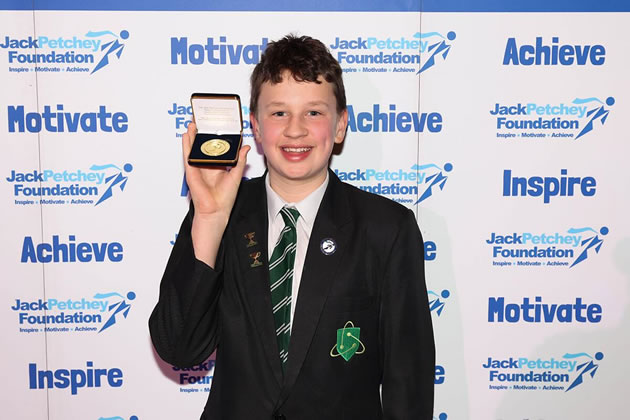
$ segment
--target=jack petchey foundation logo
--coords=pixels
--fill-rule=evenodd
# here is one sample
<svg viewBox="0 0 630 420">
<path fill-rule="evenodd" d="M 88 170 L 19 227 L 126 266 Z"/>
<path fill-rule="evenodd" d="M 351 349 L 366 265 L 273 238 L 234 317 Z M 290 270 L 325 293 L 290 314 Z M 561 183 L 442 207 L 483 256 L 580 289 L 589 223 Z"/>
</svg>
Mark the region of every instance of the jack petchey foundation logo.
<svg viewBox="0 0 630 420">
<path fill-rule="evenodd" d="M 559 392 L 568 392 L 578 387 L 588 387 L 593 386 L 593 382 L 597 382 L 596 374 L 604 357 L 602 352 L 589 353 L 582 352 L 578 353 L 566 353 L 560 356 L 532 357 L 514 356 L 502 358 L 491 356 L 480 366 L 488 373 L 489 389 L 498 391 L 509 392 L 523 391 L 538 392 L 554 391 Z"/>
<path fill-rule="evenodd" d="M 108 30 L 88 31 L 73 35 L 67 35 L 49 34 L 20 38 L 7 35 L 0 39 L 0 50 L 6 50 L 5 58 L 8 65 L 8 71 L 20 73 L 27 72 L 35 72 L 85 74 L 94 74 L 119 61 L 123 55 L 127 41 L 130 36 L 129 31 L 124 29 L 115 31 Z"/>
<path fill-rule="evenodd" d="M 506 233 L 508 232 L 491 232 L 489 238 L 484 241 L 491 254 L 492 265 L 499 267 L 549 267 L 572 268 L 596 257 L 599 253 L 610 230 L 607 226 L 596 228 L 586 226 L 584 227 L 573 227 L 560 231 L 535 232 L 525 231 Z"/>
<path fill-rule="evenodd" d="M 177 380 L 180 386 L 179 392 L 191 394 L 201 392 L 209 392 L 213 378 L 215 366 L 215 360 L 211 359 L 195 366 L 186 368 L 172 367 L 173 372 L 177 375 Z"/>
<path fill-rule="evenodd" d="M 369 36 L 360 36 L 353 38 L 336 37 L 328 46 L 346 74 L 357 73 L 408 73 L 417 75 L 442 65 L 448 57 L 457 36 L 453 30 L 445 32 L 419 32 L 407 35 L 383 37 Z"/>
<path fill-rule="evenodd" d="M 362 190 L 383 196 L 397 202 L 409 205 L 421 203 L 430 198 L 441 193 L 445 188 L 449 175 L 453 169 L 453 165 L 449 162 L 440 165 L 433 163 L 418 165 L 412 165 L 408 170 L 402 169 L 391 169 L 379 170 L 372 168 L 359 168 L 349 171 L 345 171 L 338 169 L 333 170 L 339 179 L 350 183 Z"/>
<path fill-rule="evenodd" d="M 76 168 L 60 170 L 46 169 L 42 170 L 20 171 L 13 169 L 5 179 L 12 187 L 12 198 L 16 206 L 58 205 L 73 206 L 77 205 L 98 206 L 114 197 L 120 196 L 124 192 L 131 173 L 133 169 L 133 165 L 129 163 L 119 165 L 109 164 L 96 164 L 80 169 Z"/>
<path fill-rule="evenodd" d="M 551 103 L 544 101 L 526 101 L 511 103 L 495 103 L 489 113 L 496 122 L 496 137 L 502 140 L 518 139 L 536 141 L 548 140 L 552 141 L 571 140 L 577 140 L 587 135 L 592 139 L 594 133 L 602 133 L 602 127 L 606 124 L 615 101 L 615 97 L 610 96 L 606 97 L 577 97 L 572 100 Z"/>
<path fill-rule="evenodd" d="M 10 310 L 17 315 L 17 322 L 20 333 L 60 333 L 93 332 L 99 334 L 113 327 L 121 324 L 129 315 L 133 302 L 136 298 L 136 292 L 130 291 L 125 294 L 121 294 L 117 292 L 97 293 L 92 296 L 75 298 L 62 297 L 31 300 L 16 298 Z"/>
</svg>

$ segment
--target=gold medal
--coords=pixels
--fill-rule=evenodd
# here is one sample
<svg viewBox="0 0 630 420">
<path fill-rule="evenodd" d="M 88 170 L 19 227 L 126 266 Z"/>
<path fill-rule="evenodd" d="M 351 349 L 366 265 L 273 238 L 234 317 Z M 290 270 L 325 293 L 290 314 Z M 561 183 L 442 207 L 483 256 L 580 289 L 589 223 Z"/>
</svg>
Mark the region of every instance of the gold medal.
<svg viewBox="0 0 630 420">
<path fill-rule="evenodd" d="M 205 142 L 201 145 L 200 149 L 205 155 L 212 156 L 219 156 L 224 154 L 230 149 L 230 145 L 227 141 L 219 139 L 212 139 Z"/>
</svg>

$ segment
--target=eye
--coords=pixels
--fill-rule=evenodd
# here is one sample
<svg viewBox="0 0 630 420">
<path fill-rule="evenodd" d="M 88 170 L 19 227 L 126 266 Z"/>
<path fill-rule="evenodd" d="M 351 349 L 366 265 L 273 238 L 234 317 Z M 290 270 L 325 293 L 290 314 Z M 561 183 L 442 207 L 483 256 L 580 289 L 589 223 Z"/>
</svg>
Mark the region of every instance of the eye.
<svg viewBox="0 0 630 420">
<path fill-rule="evenodd" d="M 272 113 L 272 116 L 282 117 L 286 115 L 287 114 L 283 111 L 277 111 Z"/>
<path fill-rule="evenodd" d="M 311 116 L 315 116 L 322 115 L 322 113 L 318 111 L 312 110 L 308 112 L 308 115 Z"/>
</svg>

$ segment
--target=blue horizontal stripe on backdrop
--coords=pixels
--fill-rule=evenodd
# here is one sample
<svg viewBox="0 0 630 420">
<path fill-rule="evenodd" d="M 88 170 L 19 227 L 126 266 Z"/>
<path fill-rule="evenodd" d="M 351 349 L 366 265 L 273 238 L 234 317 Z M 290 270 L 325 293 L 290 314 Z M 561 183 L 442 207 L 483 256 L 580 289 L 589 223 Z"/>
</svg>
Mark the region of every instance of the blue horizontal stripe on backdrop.
<svg viewBox="0 0 630 420">
<path fill-rule="evenodd" d="M 312 1 L 290 0 L 0 0 L 0 10 L 94 10 L 147 11 L 335 11 L 434 12 L 630 12 L 630 0 L 454 0 L 326 0 Z"/>
<path fill-rule="evenodd" d="M 423 0 L 421 8 L 425 12 L 630 12 L 630 0 Z"/>
</svg>

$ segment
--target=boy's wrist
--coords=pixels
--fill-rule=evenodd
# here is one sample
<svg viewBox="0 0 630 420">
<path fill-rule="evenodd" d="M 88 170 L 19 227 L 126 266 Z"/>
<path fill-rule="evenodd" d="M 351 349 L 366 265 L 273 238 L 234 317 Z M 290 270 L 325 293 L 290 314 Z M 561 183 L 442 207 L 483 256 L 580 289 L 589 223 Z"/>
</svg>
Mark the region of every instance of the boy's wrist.
<svg viewBox="0 0 630 420">
<path fill-rule="evenodd" d="M 203 262 L 211 267 L 215 267 L 216 258 L 223 234 L 227 225 L 229 217 L 224 217 L 220 215 L 205 216 L 199 215 L 194 215 L 191 230 L 191 236 L 195 258 Z"/>
</svg>

